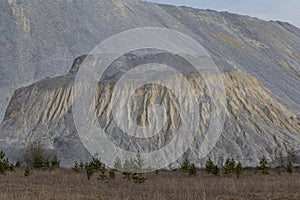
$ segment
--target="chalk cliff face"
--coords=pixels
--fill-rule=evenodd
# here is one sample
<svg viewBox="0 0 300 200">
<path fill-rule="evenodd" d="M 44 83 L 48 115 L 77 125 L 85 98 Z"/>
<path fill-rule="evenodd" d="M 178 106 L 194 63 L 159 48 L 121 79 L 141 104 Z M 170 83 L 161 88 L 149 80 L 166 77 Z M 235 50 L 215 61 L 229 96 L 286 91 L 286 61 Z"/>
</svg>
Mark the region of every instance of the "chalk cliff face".
<svg viewBox="0 0 300 200">
<path fill-rule="evenodd" d="M 268 22 L 254 18 L 222 12 L 156 4 L 135 0 L 94 0 L 88 1 L 80 0 L 56 1 L 20 0 L 7 0 L 0 3 L 0 64 L 0 91 L 2 95 L 0 101 L 0 115 L 5 116 L 1 128 L 0 147 L 17 160 L 26 142 L 36 140 L 43 140 L 47 147 L 56 150 L 66 166 L 74 161 L 90 156 L 80 141 L 73 120 L 72 110 L 74 87 L 73 83 L 79 66 L 76 60 L 70 71 L 70 65 L 76 57 L 87 54 L 101 41 L 117 33 L 133 28 L 149 26 L 170 28 L 185 33 L 201 43 L 211 56 L 222 73 L 219 78 L 223 78 L 227 97 L 226 102 L 227 106 L 225 128 L 219 141 L 209 156 L 221 163 L 229 154 L 247 165 L 255 165 L 262 154 L 274 161 L 274 152 L 278 149 L 300 149 L 299 133 L 300 97 L 300 30 L 287 23 L 272 21 Z M 108 79 L 100 83 L 98 91 L 99 105 L 97 109 L 99 120 L 117 144 L 124 148 L 139 149 L 136 142 L 128 143 L 111 119 L 111 114 L 105 105 L 110 104 L 111 90 L 118 76 L 118 71 L 112 71 Z M 168 110 L 173 110 L 172 94 L 165 88 L 153 85 L 140 90 L 139 97 L 133 105 L 138 123 L 143 124 L 147 119 L 143 114 L 148 108 L 138 104 L 147 100 L 149 92 L 156 94 L 158 99 L 162 98 Z M 205 131 L 209 118 L 209 102 L 202 106 L 200 111 L 202 130 Z M 201 138 L 201 131 L 199 137 L 189 154 L 198 165 L 202 165 L 204 161 L 196 158 Z M 172 127 L 176 127 L 177 112 L 168 112 L 170 125 L 164 130 L 172 136 Z M 132 56 L 128 55 L 121 58 L 120 65 L 132 65 Z M 148 151 L 152 148 L 156 148 L 154 141 L 143 142 L 143 150 Z M 203 80 L 196 75 L 186 74 L 190 82 Z M 170 138 L 167 134 L 161 137 L 161 145 L 167 143 Z M 164 56 L 160 54 L 152 54 L 151 59 L 163 60 Z M 202 88 L 198 88 L 199 94 L 207 95 L 204 83 Z M 177 67 L 183 69 L 187 67 L 184 63 Z M 172 64 L 178 64 L 176 57 L 171 58 L 175 60 Z"/>
</svg>

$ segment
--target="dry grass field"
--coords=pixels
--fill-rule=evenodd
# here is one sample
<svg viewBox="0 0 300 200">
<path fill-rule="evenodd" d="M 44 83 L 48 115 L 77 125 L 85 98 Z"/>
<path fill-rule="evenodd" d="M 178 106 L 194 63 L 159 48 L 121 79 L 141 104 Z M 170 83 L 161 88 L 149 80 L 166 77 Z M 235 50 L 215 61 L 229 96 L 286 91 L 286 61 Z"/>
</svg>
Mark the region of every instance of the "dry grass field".
<svg viewBox="0 0 300 200">
<path fill-rule="evenodd" d="M 297 171 L 290 175 L 286 173 L 278 174 L 272 171 L 270 175 L 255 174 L 253 171 L 245 171 L 239 180 L 235 176 L 229 177 L 222 176 L 218 177 L 206 174 L 204 171 L 198 171 L 197 176 L 193 177 L 187 175 L 179 171 L 161 171 L 158 175 L 154 173 L 145 174 L 149 178 L 146 182 L 141 184 L 130 182 L 123 179 L 121 174 L 118 174 L 116 179 L 110 180 L 105 182 L 97 179 L 96 173 L 91 180 L 88 180 L 85 173 L 76 173 L 72 170 L 68 169 L 60 169 L 52 171 L 44 170 L 39 171 L 35 170 L 31 176 L 27 177 L 24 176 L 24 169 L 18 168 L 14 174 L 10 172 L 5 176 L 0 175 L 0 200 L 9 200 L 13 199 L 20 200 L 48 200 L 52 199 L 67 200 L 87 200 L 110 199 L 114 200 L 149 199 L 153 200 L 168 199 L 241 199 L 249 200 L 250 199 L 291 199 L 300 200 L 300 172 Z"/>
</svg>

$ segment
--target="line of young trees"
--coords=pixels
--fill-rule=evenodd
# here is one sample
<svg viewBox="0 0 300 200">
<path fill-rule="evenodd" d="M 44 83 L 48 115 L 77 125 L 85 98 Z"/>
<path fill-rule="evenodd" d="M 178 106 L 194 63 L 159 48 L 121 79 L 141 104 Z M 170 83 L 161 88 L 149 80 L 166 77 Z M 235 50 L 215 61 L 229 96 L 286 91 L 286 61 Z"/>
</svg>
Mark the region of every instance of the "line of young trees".
<svg viewBox="0 0 300 200">
<path fill-rule="evenodd" d="M 124 179 L 137 183 L 143 183 L 148 179 L 143 172 L 144 170 L 151 171 L 146 169 L 144 165 L 144 161 L 140 153 L 138 152 L 135 159 L 126 160 L 123 164 L 118 157 L 115 162 L 114 168 L 107 168 L 98 156 L 94 156 L 89 163 L 75 162 L 72 168 L 76 173 L 85 172 L 89 181 L 93 175 L 97 173 L 99 180 L 107 181 L 116 177 L 117 173 L 122 174 Z M 60 161 L 57 156 L 46 151 L 40 143 L 32 143 L 25 149 L 24 154 L 25 165 L 24 176 L 31 176 L 33 169 L 47 169 L 52 170 L 60 167 Z M 208 174 L 212 174 L 216 176 L 224 175 L 225 176 L 236 175 L 237 179 L 241 176 L 244 169 L 241 162 L 237 162 L 232 158 L 227 158 L 223 166 L 219 166 L 216 164 L 209 158 L 206 162 L 205 166 L 205 170 Z M 281 153 L 277 158 L 277 168 L 279 173 L 285 171 L 291 174 L 294 170 L 293 163 L 295 159 L 295 155 L 292 151 L 288 151 L 286 160 Z M 9 171 L 15 171 L 15 168 L 22 166 L 20 162 L 14 164 L 10 162 L 3 151 L 0 151 L 0 174 L 4 175 Z M 192 163 L 186 158 L 181 165 L 180 170 L 191 176 L 196 176 L 198 171 L 195 164 Z M 255 173 L 268 174 L 271 168 L 265 157 L 262 157 L 256 168 Z M 154 173 L 158 174 L 159 170 Z"/>
</svg>

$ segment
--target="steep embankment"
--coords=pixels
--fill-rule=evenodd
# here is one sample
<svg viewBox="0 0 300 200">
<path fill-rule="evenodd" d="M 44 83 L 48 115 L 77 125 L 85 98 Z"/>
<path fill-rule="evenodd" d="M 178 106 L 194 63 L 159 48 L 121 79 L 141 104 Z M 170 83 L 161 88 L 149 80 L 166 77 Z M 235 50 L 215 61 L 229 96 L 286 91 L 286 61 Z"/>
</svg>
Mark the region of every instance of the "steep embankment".
<svg viewBox="0 0 300 200">
<path fill-rule="evenodd" d="M 300 76 L 300 30 L 290 24 L 281 22 L 267 22 L 259 19 L 222 12 L 156 4 L 135 0 L 84 0 L 54 1 L 24 0 L 7 0 L 0 3 L 0 61 L 1 65 L 0 72 L 0 120 L 6 111 L 5 118 L 1 126 L 1 148 L 6 149 L 9 155 L 18 159 L 24 141 L 43 139 L 48 147 L 56 150 L 63 160 L 64 164 L 69 164 L 75 159 L 88 156 L 77 135 L 72 114 L 73 84 L 76 72 L 74 68 L 66 75 L 74 58 L 89 53 L 98 43 L 115 34 L 133 28 L 151 26 L 168 28 L 185 33 L 201 43 L 209 53 L 222 73 L 227 94 L 227 115 L 224 132 L 210 156 L 220 162 L 229 154 L 249 165 L 256 164 L 258 158 L 264 154 L 274 160 L 274 152 L 278 149 L 299 148 L 299 120 L 295 115 L 299 116 L 300 106 Z M 101 83 L 98 90 L 99 102 L 98 113 L 100 120 L 118 144 L 126 148 L 137 148 L 136 143 L 127 143 L 111 120 L 110 112 L 105 107 L 110 101 L 111 89 L 117 76 L 111 75 L 111 86 L 106 82 Z M 143 124 L 146 120 L 142 113 L 146 108 L 139 106 L 139 102 L 146 101 L 147 95 L 152 89 L 160 98 L 164 97 L 167 102 L 172 98 L 165 89 L 154 85 L 141 91 L 139 101 L 134 102 L 138 122 Z M 207 111 L 210 106 L 209 102 L 201 107 L 202 131 L 207 127 L 207 121 L 210 117 Z M 176 125 L 176 112 L 169 112 L 170 124 L 164 131 L 170 133 Z M 196 160 L 202 134 L 190 153 L 191 158 Z M 202 82 L 201 77 L 187 76 L 191 82 Z M 153 142 L 143 142 L 143 149 L 148 151 Z M 170 109 L 174 106 L 172 101 L 164 105 Z M 205 95 L 205 88 L 198 88 L 200 94 Z M 124 58 L 123 64 L 132 62 L 132 60 Z M 168 141 L 164 135 L 161 145 Z M 158 55 L 153 55 L 153 59 L 161 60 Z M 197 164 L 203 164 L 203 160 L 197 160 Z M 44 78 L 58 76 L 57 78 Z"/>
<path fill-rule="evenodd" d="M 63 75 L 68 72 L 70 63 L 78 56 L 87 54 L 100 42 L 113 35 L 132 28 L 143 27 L 161 27 L 168 28 L 182 32 L 199 41 L 208 51 L 220 69 L 226 70 L 234 68 L 243 69 L 254 76 L 276 95 L 280 102 L 294 110 L 300 111 L 299 75 L 300 67 L 300 39 L 299 29 L 287 23 L 277 22 L 268 22 L 254 18 L 232 14 L 225 12 L 218 13 L 214 11 L 154 4 L 137 0 L 92 0 L 88 1 L 82 0 L 54 1 L 24 0 L 20 1 L 12 0 L 3 0 L 0 5 L 0 61 L 1 65 L 0 72 L 0 91 L 2 95 L 0 101 L 0 120 L 2 121 L 5 111 L 14 90 L 25 86 L 48 77 Z"/>
<path fill-rule="evenodd" d="M 291 148 L 300 149 L 300 121 L 293 112 L 277 101 L 271 92 L 267 89 L 254 77 L 238 71 L 230 71 L 216 76 L 216 80 L 223 79 L 227 96 L 225 104 L 227 104 L 225 126 L 219 141 L 209 156 L 221 164 L 227 156 L 232 156 L 238 160 L 242 161 L 244 165 L 254 166 L 263 155 L 274 161 L 276 150 L 287 150 Z M 44 142 L 48 148 L 53 149 L 57 152 L 65 165 L 72 164 L 74 160 L 86 159 L 90 156 L 80 141 L 73 121 L 72 108 L 74 101 L 74 82 L 80 62 L 84 56 L 75 61 L 72 69 L 67 75 L 41 81 L 28 87 L 20 89 L 16 91 L 8 108 L 2 126 L 3 131 L 1 138 L 7 141 L 20 151 L 26 142 L 38 140 Z M 100 82 L 96 94 L 97 103 L 96 112 L 100 123 L 112 140 L 122 148 L 134 150 L 152 151 L 165 145 L 171 140 L 180 122 L 180 115 L 176 110 L 178 101 L 174 100 L 172 92 L 161 86 L 154 84 L 142 87 L 135 93 L 131 106 L 130 117 L 137 119 L 137 124 L 146 125 L 148 112 L 152 103 L 159 101 L 166 109 L 168 123 L 159 135 L 148 140 L 129 139 L 117 125 L 113 117 L 109 106 L 111 102 L 112 92 L 116 81 L 111 77 Z M 204 160 L 198 159 L 198 153 L 211 116 L 210 113 L 211 101 L 202 101 L 200 107 L 200 128 L 196 135 L 195 142 L 189 154 L 191 160 L 195 161 L 199 166 L 203 164 Z M 192 86 L 196 82 L 202 88 L 196 88 L 196 92 L 202 97 L 209 97 L 209 93 L 201 77 L 189 74 L 185 75 Z M 118 66 L 129 66 L 140 58 L 128 55 L 119 60 Z M 165 77 L 174 84 L 180 85 L 180 81 L 170 77 Z M 157 54 L 153 56 L 162 59 L 165 54 Z M 121 102 L 127 100 L 120 98 Z M 12 150 L 7 150 L 13 155 Z"/>
</svg>

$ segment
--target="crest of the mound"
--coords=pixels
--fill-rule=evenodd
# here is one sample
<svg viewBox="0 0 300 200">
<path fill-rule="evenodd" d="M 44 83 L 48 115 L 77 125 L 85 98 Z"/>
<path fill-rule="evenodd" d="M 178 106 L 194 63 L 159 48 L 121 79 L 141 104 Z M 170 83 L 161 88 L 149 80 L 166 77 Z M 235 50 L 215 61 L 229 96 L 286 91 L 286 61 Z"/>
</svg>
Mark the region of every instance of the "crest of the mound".
<svg viewBox="0 0 300 200">
<path fill-rule="evenodd" d="M 94 109 L 96 105 L 95 98 L 95 90 L 101 77 L 107 68 L 116 60 L 127 53 L 141 49 L 154 49 L 163 51 L 178 55 L 191 64 L 199 75 L 203 77 L 209 89 L 212 101 L 215 107 L 211 112 L 211 119 L 210 124 L 201 148 L 199 152 L 199 157 L 203 158 L 210 152 L 218 140 L 221 134 L 225 118 L 225 105 L 223 105 L 225 97 L 225 92 L 222 81 L 217 82 L 209 78 L 220 74 L 214 63 L 205 50 L 200 44 L 191 38 L 179 32 L 167 29 L 150 27 L 129 30 L 116 35 L 105 40 L 96 47 L 85 59 L 81 65 L 77 74 L 75 84 L 75 100 L 73 110 L 73 115 L 76 127 L 82 142 L 92 155 L 98 154 L 106 165 L 113 167 L 116 158 L 120 158 L 123 163 L 127 160 L 134 160 L 136 156 L 137 152 L 126 151 L 119 147 L 109 140 L 105 132 L 98 123 L 97 117 Z M 148 84 L 155 84 L 163 86 L 169 89 L 174 95 L 179 103 L 179 107 L 181 122 L 176 135 L 171 142 L 158 150 L 151 152 L 139 152 L 145 163 L 145 168 L 138 171 L 146 171 L 164 168 L 179 159 L 191 146 L 199 128 L 199 106 L 201 102 L 195 91 L 195 86 L 191 86 L 188 80 L 171 66 L 149 63 L 134 68 L 126 72 L 117 82 L 113 90 L 112 97 L 110 105 L 114 119 L 121 130 L 130 136 L 145 139 L 149 137 L 154 136 L 161 130 L 166 120 L 166 109 L 161 105 L 157 104 L 153 104 L 147 117 L 148 121 L 148 126 L 141 126 L 137 124 L 128 117 L 128 113 L 132 112 L 130 104 L 131 95 L 139 88 Z M 178 85 L 174 85 L 171 81 L 166 81 L 168 76 L 180 81 Z"/>
</svg>

